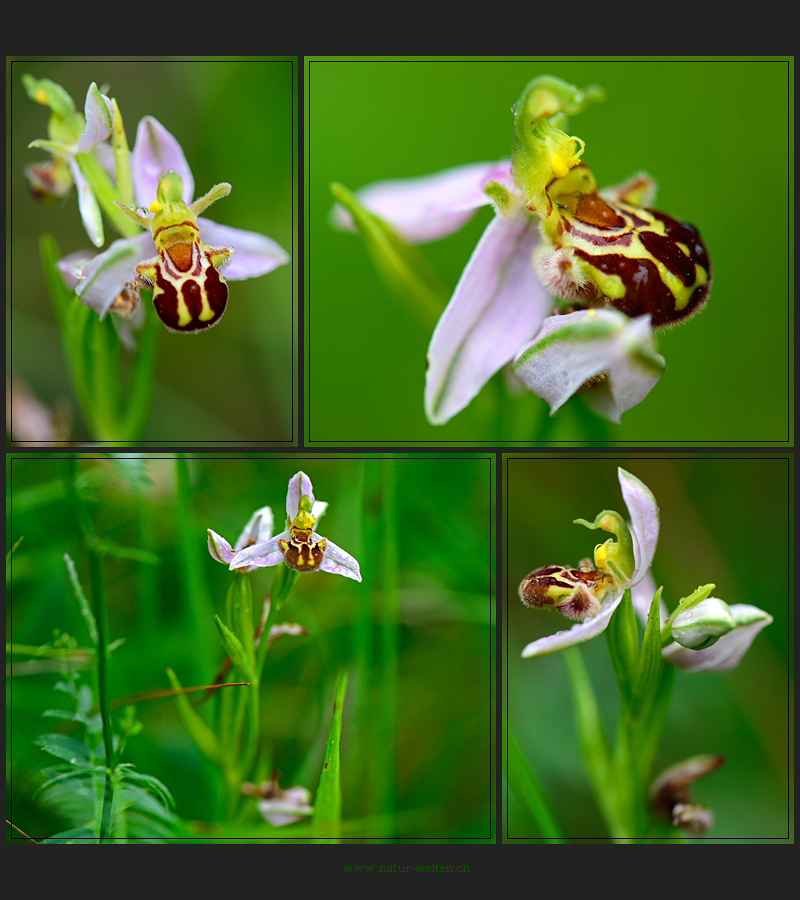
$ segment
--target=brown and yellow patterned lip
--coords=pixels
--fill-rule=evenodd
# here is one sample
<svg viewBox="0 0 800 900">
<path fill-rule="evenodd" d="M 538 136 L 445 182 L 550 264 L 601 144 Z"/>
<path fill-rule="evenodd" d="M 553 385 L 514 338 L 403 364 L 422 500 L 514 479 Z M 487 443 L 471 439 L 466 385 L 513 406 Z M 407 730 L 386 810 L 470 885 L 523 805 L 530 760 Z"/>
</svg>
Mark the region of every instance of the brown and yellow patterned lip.
<svg viewBox="0 0 800 900">
<path fill-rule="evenodd" d="M 209 250 L 193 245 L 173 245 L 160 255 L 162 267 L 158 269 L 154 287 L 153 302 L 159 317 L 170 330 L 181 332 L 193 332 L 209 328 L 217 323 L 226 309 L 228 297 L 228 287 L 211 261 Z"/>
<path fill-rule="evenodd" d="M 312 533 L 292 527 L 290 540 L 279 540 L 279 547 L 283 555 L 285 564 L 290 568 L 302 572 L 308 572 L 318 570 L 323 561 L 324 551 L 328 541 L 324 538 L 314 543 Z"/>
<path fill-rule="evenodd" d="M 597 283 L 592 296 L 586 297 L 589 306 L 605 302 L 631 318 L 649 313 L 654 329 L 677 324 L 695 314 L 708 299 L 711 281 L 711 265 L 708 253 L 697 229 L 654 210 L 634 208 L 622 203 L 610 203 L 594 195 L 580 197 L 573 213 L 562 211 L 562 241 L 573 250 L 575 256 L 597 272 L 599 282 L 605 276 L 617 277 L 625 289 L 622 296 L 608 297 Z"/>
<path fill-rule="evenodd" d="M 534 570 L 525 577 L 519 586 L 519 596 L 524 605 L 533 608 L 557 607 L 560 611 L 566 606 L 568 616 L 573 617 L 582 609 L 591 608 L 605 592 L 608 585 L 609 576 L 599 570 L 583 567 L 577 569 L 553 565 L 549 565 Z"/>
</svg>

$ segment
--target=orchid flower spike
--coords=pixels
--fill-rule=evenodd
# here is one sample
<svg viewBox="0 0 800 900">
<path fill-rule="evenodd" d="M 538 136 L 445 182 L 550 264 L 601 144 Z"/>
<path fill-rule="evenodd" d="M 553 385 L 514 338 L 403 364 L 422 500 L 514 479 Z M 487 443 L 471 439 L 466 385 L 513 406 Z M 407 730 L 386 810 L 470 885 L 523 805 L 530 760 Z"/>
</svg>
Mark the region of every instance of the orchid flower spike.
<svg viewBox="0 0 800 900">
<path fill-rule="evenodd" d="M 328 503 L 315 501 L 311 481 L 305 473 L 299 472 L 289 480 L 286 505 L 287 517 L 286 529 L 279 534 L 264 540 L 259 540 L 236 551 L 229 561 L 229 567 L 233 570 L 245 567 L 249 570 L 277 565 L 283 562 L 290 568 L 303 573 L 318 571 L 323 571 L 344 576 L 360 582 L 361 578 L 358 561 L 327 538 L 322 537 L 313 530 L 317 520 L 326 510 Z M 216 554 L 212 550 L 212 556 L 225 562 L 223 553 Z"/>
<path fill-rule="evenodd" d="M 618 478 L 631 522 L 630 530 L 619 513 L 607 510 L 600 513 L 592 523 L 582 519 L 574 521 L 591 529 L 602 529 L 615 535 L 616 541 L 612 538 L 595 547 L 593 564 L 586 560 L 578 569 L 556 566 L 546 566 L 535 570 L 523 579 L 518 592 L 522 601 L 529 608 L 553 608 L 570 618 L 581 620 L 579 624 L 528 644 L 522 651 L 522 658 L 546 655 L 592 639 L 606 629 L 625 592 L 640 582 L 649 568 L 655 552 L 659 530 L 659 510 L 651 491 L 637 478 L 619 467 Z"/>
</svg>

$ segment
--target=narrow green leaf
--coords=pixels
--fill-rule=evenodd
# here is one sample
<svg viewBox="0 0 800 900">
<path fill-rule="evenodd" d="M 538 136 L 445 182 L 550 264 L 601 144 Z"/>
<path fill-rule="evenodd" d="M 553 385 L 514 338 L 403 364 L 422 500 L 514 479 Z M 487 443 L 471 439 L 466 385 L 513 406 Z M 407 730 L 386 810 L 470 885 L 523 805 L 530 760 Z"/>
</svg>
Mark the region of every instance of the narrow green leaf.
<svg viewBox="0 0 800 900">
<path fill-rule="evenodd" d="M 227 606 L 229 617 L 236 635 L 240 641 L 247 659 L 251 671 L 255 671 L 254 625 L 253 624 L 251 579 L 242 575 L 235 575 L 228 591 Z"/>
<path fill-rule="evenodd" d="M 89 536 L 91 547 L 99 556 L 111 556 L 120 559 L 129 559 L 138 562 L 154 565 L 160 564 L 160 557 L 155 553 L 139 548 L 125 547 L 117 544 L 112 541 L 94 536 Z"/>
<path fill-rule="evenodd" d="M 231 631 L 221 620 L 216 614 L 214 619 L 221 636 L 226 651 L 232 662 L 242 673 L 246 680 L 253 684 L 257 684 L 257 679 L 249 658 L 238 636 Z"/>
<path fill-rule="evenodd" d="M 133 771 L 128 770 L 123 773 L 123 782 L 131 782 L 154 793 L 161 803 L 165 806 L 174 807 L 175 803 L 173 798 L 167 787 L 158 779 L 153 776 Z"/>
<path fill-rule="evenodd" d="M 635 677 L 633 689 L 632 703 L 634 714 L 639 710 L 643 701 L 654 693 L 658 683 L 662 663 L 661 648 L 660 603 L 662 588 L 658 588 L 650 607 Z"/>
<path fill-rule="evenodd" d="M 630 590 L 626 590 L 620 603 L 613 615 L 606 631 L 607 641 L 612 662 L 624 702 L 630 704 L 632 696 L 634 678 L 639 657 L 638 630 L 635 612 L 632 604 Z"/>
<path fill-rule="evenodd" d="M 39 841 L 40 844 L 77 844 L 98 843 L 99 839 L 95 831 L 89 828 L 83 827 L 66 830 L 49 838 Z"/>
<path fill-rule="evenodd" d="M 60 734 L 50 733 L 36 737 L 34 743 L 46 752 L 52 755 L 78 766 L 91 766 L 90 751 L 84 742 Z"/>
<path fill-rule="evenodd" d="M 63 557 L 66 564 L 69 577 L 75 594 L 80 606 L 81 613 L 87 626 L 92 643 L 97 647 L 99 642 L 99 635 L 96 621 L 90 605 L 82 589 L 74 563 L 69 554 L 65 553 Z"/>
<path fill-rule="evenodd" d="M 327 843 L 339 843 L 341 820 L 340 745 L 343 707 L 348 677 L 347 671 L 341 671 L 335 689 L 331 721 L 326 746 L 323 763 L 315 798 L 313 819 L 315 835 Z"/>
<path fill-rule="evenodd" d="M 215 735 L 193 708 L 184 694 L 177 694 L 176 700 L 180 717 L 185 728 L 196 745 L 206 757 L 215 762 L 222 762 L 222 752 Z M 167 668 L 166 673 L 174 689 L 182 690 L 181 684 L 172 670 Z"/>
<path fill-rule="evenodd" d="M 534 820 L 543 838 L 549 843 L 565 843 L 564 838 L 555 816 L 544 792 L 528 760 L 523 753 L 512 730 L 507 728 L 508 748 L 508 766 L 507 777 L 510 788 L 521 805 L 525 807 Z"/>
</svg>

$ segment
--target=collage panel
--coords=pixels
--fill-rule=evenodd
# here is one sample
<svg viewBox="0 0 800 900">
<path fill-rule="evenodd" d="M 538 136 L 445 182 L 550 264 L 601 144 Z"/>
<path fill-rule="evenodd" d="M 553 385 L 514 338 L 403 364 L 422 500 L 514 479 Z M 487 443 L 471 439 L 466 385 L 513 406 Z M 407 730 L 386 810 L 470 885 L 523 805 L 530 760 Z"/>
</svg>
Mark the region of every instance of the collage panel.
<svg viewBox="0 0 800 900">
<path fill-rule="evenodd" d="M 785 185 L 790 179 L 792 58 L 305 58 L 306 307 L 305 436 L 310 445 L 528 445 L 544 443 L 668 446 L 791 446 L 791 212 Z M 743 229 L 743 210 L 759 206 L 769 196 L 773 227 Z M 757 137 L 742 144 L 743 121 L 753 121 Z"/>
<path fill-rule="evenodd" d="M 62 457 L 30 453 L 8 459 L 10 641 L 8 818 L 20 831 L 13 840 L 64 843 L 105 841 L 172 843 L 495 843 L 495 457 L 489 454 L 388 456 L 179 454 L 102 454 Z M 108 804 L 103 784 L 107 759 L 115 760 Z"/>
<path fill-rule="evenodd" d="M 298 257 L 296 206 L 300 167 L 297 137 L 300 76 L 296 57 L 200 58 L 91 57 L 83 58 L 7 57 L 10 135 L 9 153 L 10 289 L 7 301 L 7 438 L 17 446 L 84 444 L 178 447 L 300 443 L 297 404 L 298 334 L 295 261 Z"/>
<path fill-rule="evenodd" d="M 574 455 L 568 457 L 507 455 L 503 461 L 505 512 L 504 710 L 503 763 L 509 777 L 503 788 L 502 839 L 511 843 L 792 843 L 790 794 L 793 458 L 787 455 Z"/>
</svg>

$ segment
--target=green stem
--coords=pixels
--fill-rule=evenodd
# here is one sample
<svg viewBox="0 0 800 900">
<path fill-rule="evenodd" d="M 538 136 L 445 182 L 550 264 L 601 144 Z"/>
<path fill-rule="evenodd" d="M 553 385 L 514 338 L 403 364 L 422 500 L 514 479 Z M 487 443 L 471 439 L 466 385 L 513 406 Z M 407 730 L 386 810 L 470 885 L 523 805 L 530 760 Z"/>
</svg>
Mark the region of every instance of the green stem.
<svg viewBox="0 0 800 900">
<path fill-rule="evenodd" d="M 97 659 L 98 699 L 103 728 L 103 739 L 105 751 L 106 773 L 99 841 L 105 843 L 110 833 L 113 795 L 112 775 L 116 765 L 113 746 L 113 736 L 108 688 L 108 625 L 101 554 L 97 551 L 98 544 L 86 510 L 80 497 L 77 484 L 77 456 L 67 456 L 67 472 L 66 485 L 78 523 L 89 562 L 95 618 L 97 625 Z"/>
<path fill-rule="evenodd" d="M 128 238 L 138 236 L 141 232 L 141 227 L 124 213 L 114 204 L 120 197 L 109 177 L 98 161 L 92 154 L 78 153 L 75 158 L 81 171 L 85 177 L 101 208 L 120 234 Z"/>
</svg>

